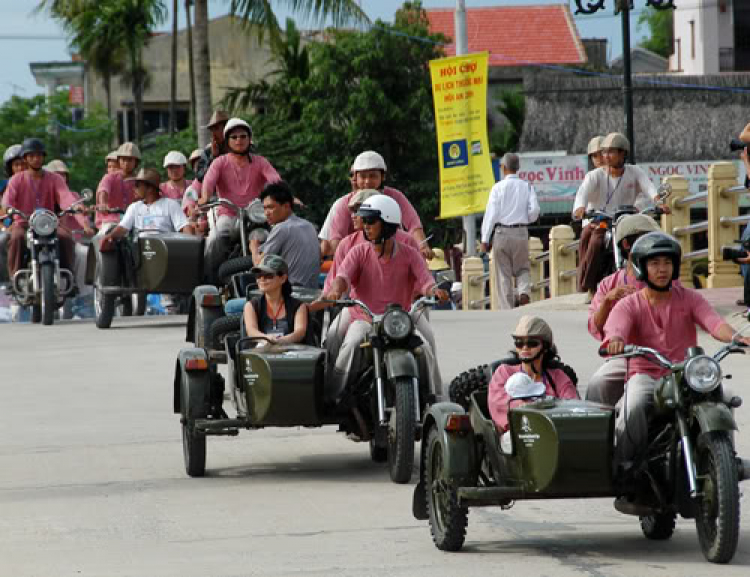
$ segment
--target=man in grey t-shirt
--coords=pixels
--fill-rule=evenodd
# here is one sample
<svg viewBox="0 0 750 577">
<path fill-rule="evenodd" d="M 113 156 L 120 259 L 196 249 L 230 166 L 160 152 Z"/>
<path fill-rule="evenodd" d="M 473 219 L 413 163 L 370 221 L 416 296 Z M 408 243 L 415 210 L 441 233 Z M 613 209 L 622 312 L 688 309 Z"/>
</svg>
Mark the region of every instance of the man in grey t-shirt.
<svg viewBox="0 0 750 577">
<path fill-rule="evenodd" d="M 292 284 L 315 289 L 319 287 L 319 277 L 321 256 L 319 243 L 316 230 L 310 222 L 295 215 L 293 211 L 294 197 L 288 184 L 282 180 L 267 184 L 260 195 L 268 222 L 272 225 L 271 233 L 265 242 L 261 244 L 258 240 L 251 240 L 250 245 L 254 263 L 258 265 L 265 254 L 275 254 L 281 256 L 289 266 L 289 279 Z"/>
</svg>

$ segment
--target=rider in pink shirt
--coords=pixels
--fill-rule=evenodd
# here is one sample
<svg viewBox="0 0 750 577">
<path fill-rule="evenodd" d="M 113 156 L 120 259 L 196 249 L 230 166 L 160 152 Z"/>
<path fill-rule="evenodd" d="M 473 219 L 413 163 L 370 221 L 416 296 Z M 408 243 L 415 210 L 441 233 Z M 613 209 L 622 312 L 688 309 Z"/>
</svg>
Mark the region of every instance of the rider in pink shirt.
<svg viewBox="0 0 750 577">
<path fill-rule="evenodd" d="M 633 246 L 631 253 L 632 264 L 638 279 L 646 283 L 646 287 L 620 300 L 610 314 L 604 328 L 608 354 L 615 355 L 622 353 L 626 344 L 636 345 L 654 348 L 673 362 L 684 360 L 688 348 L 697 345 L 697 324 L 719 341 L 729 342 L 734 338 L 750 345 L 750 337 L 735 337 L 735 330 L 719 316 L 698 292 L 671 284 L 678 278 L 682 253 L 679 243 L 671 236 L 661 232 L 653 232 L 640 237 Z M 627 468 L 627 463 L 634 460 L 646 445 L 648 432 L 648 418 L 653 402 L 653 394 L 659 378 L 667 371 L 639 356 L 629 360 L 623 408 L 618 414 L 616 426 L 616 461 Z"/>
<path fill-rule="evenodd" d="M 435 282 L 424 260 L 419 253 L 410 247 L 398 242 L 393 238 L 400 225 L 400 209 L 394 200 L 384 195 L 376 195 L 364 202 L 359 211 L 364 223 L 364 230 L 369 243 L 354 246 L 344 260 L 323 299 L 336 300 L 349 290 L 351 296 L 364 302 L 375 315 L 383 314 L 389 304 L 396 303 L 408 311 L 415 292 L 438 297 L 442 300 L 447 300 L 448 296 L 446 292 L 436 287 Z M 327 381 L 328 388 L 325 393 L 328 400 L 337 400 L 360 365 L 360 344 L 370 328 L 370 319 L 365 312 L 358 307 L 351 307 L 339 315 L 329 330 L 327 338 L 330 377 Z M 433 351 L 429 344 L 424 343 L 424 350 L 430 371 L 431 389 L 435 394 L 442 394 L 442 384 Z"/>
<path fill-rule="evenodd" d="M 187 160 L 183 153 L 176 151 L 171 151 L 165 156 L 163 164 L 167 171 L 168 180 L 160 185 L 160 189 L 162 197 L 170 198 L 182 203 L 185 191 L 190 186 L 191 182 L 185 179 L 185 175 Z"/>
<path fill-rule="evenodd" d="M 131 178 L 135 175 L 135 170 L 140 162 L 141 156 L 139 149 L 134 143 L 126 142 L 119 147 L 116 154 L 120 165 L 120 171 L 105 175 L 100 182 L 97 191 L 96 203 L 98 207 L 108 209 L 120 209 L 124 211 L 132 202 L 135 183 Z M 95 217 L 96 227 L 101 229 L 106 223 L 112 223 L 116 225 L 120 220 L 121 214 L 98 211 Z"/>
<path fill-rule="evenodd" d="M 213 160 L 203 181 L 198 205 L 207 204 L 214 191 L 221 198 L 225 198 L 242 208 L 246 207 L 258 197 L 266 184 L 282 180 L 268 160 L 261 156 L 251 154 L 252 134 L 251 128 L 244 120 L 233 118 L 227 122 L 224 133 L 229 152 Z M 218 209 L 218 217 L 215 227 L 211 229 L 205 248 L 206 269 L 209 280 L 213 280 L 220 265 L 229 240 L 235 237 L 235 227 L 237 216 L 234 210 L 221 205 Z"/>
<path fill-rule="evenodd" d="M 331 220 L 329 240 L 334 251 L 339 242 L 354 231 L 348 208 L 348 204 L 357 190 L 368 189 L 375 189 L 395 200 L 398 204 L 402 215 L 401 221 L 403 228 L 413 235 L 420 247 L 422 254 L 429 259 L 433 257 L 432 252 L 426 240 L 420 219 L 413 207 L 403 193 L 393 188 L 383 186 L 386 174 L 386 164 L 381 155 L 373 151 L 365 151 L 358 156 L 352 166 L 354 182 L 356 189 L 345 196 L 343 202 L 339 202 Z"/>
</svg>

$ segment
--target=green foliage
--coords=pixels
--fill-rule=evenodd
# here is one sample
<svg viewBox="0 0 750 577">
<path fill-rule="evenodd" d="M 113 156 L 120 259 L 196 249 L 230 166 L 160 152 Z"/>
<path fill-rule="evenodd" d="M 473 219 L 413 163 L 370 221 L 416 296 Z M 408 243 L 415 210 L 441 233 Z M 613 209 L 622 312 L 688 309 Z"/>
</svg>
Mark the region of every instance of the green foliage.
<svg viewBox="0 0 750 577">
<path fill-rule="evenodd" d="M 639 15 L 637 23 L 637 27 L 639 31 L 643 26 L 647 27 L 651 36 L 640 44 L 644 48 L 662 56 L 667 59 L 673 52 L 673 10 L 658 10 L 654 8 L 648 8 Z"/>
<path fill-rule="evenodd" d="M 500 92 L 499 97 L 500 102 L 496 108 L 505 117 L 507 121 L 501 128 L 495 130 L 490 133 L 490 148 L 497 156 L 501 156 L 507 152 L 514 152 L 518 150 L 525 118 L 525 96 L 522 90 L 518 89 L 504 90 Z"/>
<path fill-rule="evenodd" d="M 280 74 L 278 81 L 284 88 L 269 88 L 266 113 L 248 117 L 253 127 L 258 151 L 268 157 L 308 207 L 306 216 L 321 224 L 333 200 L 350 190 L 349 169 L 356 155 L 365 150 L 377 150 L 385 157 L 389 169 L 386 183 L 405 192 L 419 213 L 426 228 L 433 228 L 439 202 L 438 162 L 428 61 L 443 56 L 439 43 L 445 41 L 443 37 L 429 34 L 427 19 L 420 2 L 405 3 L 392 25 L 379 21 L 367 32 L 327 30 L 328 42 L 310 45 L 310 73 L 307 79 Z M 276 90 L 288 91 L 286 98 L 278 98 Z M 406 36 L 422 38 L 421 42 Z"/>
<path fill-rule="evenodd" d="M 53 96 L 48 107 L 42 94 L 29 98 L 13 97 L 0 106 L 0 155 L 10 145 L 19 144 L 26 138 L 34 137 L 41 138 L 47 147 L 47 161 L 59 158 L 66 163 L 70 172 L 70 189 L 79 191 L 85 188 L 94 189 L 105 171 L 104 158 L 109 151 L 109 144 L 113 128 L 104 110 L 99 107 L 92 109 L 85 118 L 73 126 L 72 115 L 72 108 L 68 101 L 68 91 L 61 90 Z M 50 132 L 51 125 L 56 127 L 55 132 Z"/>
</svg>

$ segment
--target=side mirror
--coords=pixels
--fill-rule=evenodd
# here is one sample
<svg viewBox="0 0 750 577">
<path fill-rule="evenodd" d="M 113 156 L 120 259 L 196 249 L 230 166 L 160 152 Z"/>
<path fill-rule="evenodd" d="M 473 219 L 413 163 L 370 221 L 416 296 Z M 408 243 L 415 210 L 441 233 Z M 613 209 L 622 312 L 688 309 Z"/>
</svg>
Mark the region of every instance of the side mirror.
<svg viewBox="0 0 750 577">
<path fill-rule="evenodd" d="M 435 273 L 435 277 L 436 283 L 441 284 L 446 282 L 451 284 L 456 281 L 455 272 L 451 269 L 445 269 L 447 270 L 442 270 Z"/>
<path fill-rule="evenodd" d="M 94 197 L 93 193 L 91 189 L 86 188 L 81 191 L 81 195 L 84 201 L 86 202 L 90 202 L 93 198 Z"/>
<path fill-rule="evenodd" d="M 663 201 L 670 196 L 672 192 L 672 186 L 668 183 L 664 183 L 660 185 L 660 186 L 657 192 L 657 200 Z"/>
</svg>

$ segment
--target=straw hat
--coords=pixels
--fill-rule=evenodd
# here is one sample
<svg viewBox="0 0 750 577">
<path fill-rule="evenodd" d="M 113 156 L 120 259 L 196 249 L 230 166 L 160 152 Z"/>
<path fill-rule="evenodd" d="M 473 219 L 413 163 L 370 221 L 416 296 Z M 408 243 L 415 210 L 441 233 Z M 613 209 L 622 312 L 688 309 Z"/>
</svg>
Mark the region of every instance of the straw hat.
<svg viewBox="0 0 750 577">
<path fill-rule="evenodd" d="M 444 251 L 438 247 L 433 250 L 433 258 L 428 261 L 428 267 L 430 271 L 438 271 L 448 269 L 451 267 L 448 264 L 445 259 Z"/>
</svg>

